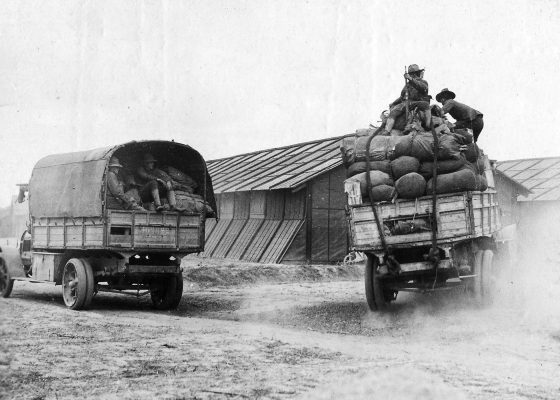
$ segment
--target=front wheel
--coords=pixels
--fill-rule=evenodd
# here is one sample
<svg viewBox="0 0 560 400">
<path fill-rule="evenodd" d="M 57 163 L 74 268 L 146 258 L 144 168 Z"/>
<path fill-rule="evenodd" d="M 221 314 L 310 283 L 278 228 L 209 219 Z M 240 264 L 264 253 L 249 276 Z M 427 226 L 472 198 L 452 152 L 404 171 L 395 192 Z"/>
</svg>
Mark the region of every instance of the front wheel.
<svg viewBox="0 0 560 400">
<path fill-rule="evenodd" d="M 365 267 L 365 290 L 367 303 L 371 311 L 381 311 L 386 307 L 387 303 L 384 293 L 383 282 L 379 277 L 378 270 L 379 262 L 376 256 L 368 254 Z"/>
<path fill-rule="evenodd" d="M 0 296 L 4 298 L 9 297 L 12 291 L 14 281 L 11 279 L 7 265 L 3 259 L 0 259 Z"/>
<path fill-rule="evenodd" d="M 155 308 L 159 310 L 163 310 L 176 309 L 178 306 L 182 297 L 183 289 L 183 281 L 182 274 L 180 273 L 161 279 L 151 284 L 150 289 L 151 299 Z"/>
</svg>

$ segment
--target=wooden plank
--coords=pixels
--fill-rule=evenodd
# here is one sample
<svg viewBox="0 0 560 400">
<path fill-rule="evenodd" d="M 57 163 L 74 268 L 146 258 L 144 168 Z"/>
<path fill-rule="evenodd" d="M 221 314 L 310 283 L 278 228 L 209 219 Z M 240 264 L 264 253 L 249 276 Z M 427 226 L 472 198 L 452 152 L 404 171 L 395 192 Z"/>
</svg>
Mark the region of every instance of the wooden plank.
<svg viewBox="0 0 560 400">
<path fill-rule="evenodd" d="M 275 233 L 281 223 L 281 220 L 264 220 L 260 228 L 256 234 L 253 241 L 251 242 L 242 258 L 242 259 L 255 262 L 258 262 L 268 245 Z"/>
<path fill-rule="evenodd" d="M 137 248 L 144 247 L 151 247 L 155 246 L 160 247 L 177 247 L 177 227 L 157 226 L 148 226 L 136 225 L 133 229 L 133 246 Z"/>
<path fill-rule="evenodd" d="M 232 245 L 229 251 L 226 255 L 226 258 L 241 259 L 247 248 L 255 236 L 257 231 L 258 231 L 264 220 L 262 219 L 249 219 L 243 227 L 235 241 Z"/>
<path fill-rule="evenodd" d="M 258 191 L 254 192 L 251 192 L 250 214 L 250 218 L 263 218 L 263 220 L 265 216 L 266 202 L 266 192 L 262 191 Z"/>
<path fill-rule="evenodd" d="M 284 190 L 275 190 L 266 192 L 266 219 L 274 219 L 279 220 L 283 218 L 284 208 Z"/>
<path fill-rule="evenodd" d="M 233 219 L 243 219 L 245 220 L 249 218 L 250 210 L 251 195 L 250 192 L 236 192 L 234 195 L 234 208 Z"/>
<path fill-rule="evenodd" d="M 179 230 L 179 248 L 201 248 L 200 237 L 199 232 L 197 228 L 189 227 L 180 227 Z"/>
<path fill-rule="evenodd" d="M 217 245 L 212 253 L 212 257 L 217 257 L 222 258 L 226 256 L 239 234 L 246 222 L 246 220 L 242 220 L 234 219 L 229 225 L 227 229 L 224 233 L 220 241 Z"/>
<path fill-rule="evenodd" d="M 329 209 L 345 210 L 346 196 L 344 192 L 344 181 L 346 178 L 346 169 L 342 166 L 340 166 L 329 172 Z"/>
<path fill-rule="evenodd" d="M 84 238 L 84 242 L 85 240 L 84 246 L 89 247 L 103 247 L 104 226 L 100 224 L 98 225 L 87 225 L 87 223 L 84 227 L 85 231 Z"/>
<path fill-rule="evenodd" d="M 329 205 L 329 174 L 323 174 L 316 178 L 311 182 L 312 208 L 317 209 L 317 208 L 328 209 Z"/>
<path fill-rule="evenodd" d="M 218 222 L 215 228 L 212 233 L 206 241 L 204 253 L 208 256 L 211 256 L 213 251 L 218 245 L 221 239 L 227 228 L 232 221 L 231 219 L 222 219 L 218 221 Z"/>
<path fill-rule="evenodd" d="M 299 229 L 304 221 L 302 220 L 283 220 L 281 223 L 276 233 L 268 245 L 265 251 L 261 257 L 259 262 L 270 263 L 276 263 L 280 262 L 282 256 L 292 242 Z"/>
<path fill-rule="evenodd" d="M 62 226 L 49 226 L 48 229 L 48 246 L 51 247 L 60 248 L 64 247 L 64 226 L 60 225 Z"/>
<path fill-rule="evenodd" d="M 234 193 L 222 193 L 220 204 L 220 218 L 225 219 L 229 219 L 233 218 L 234 208 Z"/>
<path fill-rule="evenodd" d="M 342 261 L 348 252 L 348 244 L 346 231 L 345 227 L 346 223 L 346 216 L 344 210 L 329 209 L 328 246 L 328 258 L 329 262 L 333 262 Z"/>
<path fill-rule="evenodd" d="M 70 225 L 66 226 L 66 245 L 69 247 L 81 247 L 83 244 L 83 227 L 80 223 L 80 225 Z"/>
<path fill-rule="evenodd" d="M 212 218 L 213 219 L 206 219 L 205 226 L 205 237 L 206 237 L 205 241 L 208 241 L 208 239 L 212 233 L 213 229 L 216 227 L 217 223 L 216 219 Z"/>
<path fill-rule="evenodd" d="M 311 249 L 311 262 L 328 262 L 328 235 L 329 219 L 328 215 L 329 211 L 328 209 L 312 209 L 312 226 Z"/>
<path fill-rule="evenodd" d="M 132 224 L 132 213 L 124 211 L 110 210 L 108 212 L 109 219 L 109 223 L 112 225 L 127 226 L 131 226 Z"/>
<path fill-rule="evenodd" d="M 47 247 L 47 229 L 49 229 L 45 226 L 34 226 L 33 231 L 33 246 L 36 247 Z"/>
<path fill-rule="evenodd" d="M 286 192 L 285 200 L 284 217 L 285 219 L 289 219 L 300 220 L 304 218 L 305 212 L 305 208 L 306 190 L 299 190 L 297 193 Z"/>
<path fill-rule="evenodd" d="M 280 262 L 302 262 L 306 261 L 307 252 L 306 237 L 306 226 L 307 224 L 305 220 L 302 220 L 303 222 L 301 226 L 297 231 L 292 242 L 289 245 L 285 252 L 282 256 Z"/>
</svg>

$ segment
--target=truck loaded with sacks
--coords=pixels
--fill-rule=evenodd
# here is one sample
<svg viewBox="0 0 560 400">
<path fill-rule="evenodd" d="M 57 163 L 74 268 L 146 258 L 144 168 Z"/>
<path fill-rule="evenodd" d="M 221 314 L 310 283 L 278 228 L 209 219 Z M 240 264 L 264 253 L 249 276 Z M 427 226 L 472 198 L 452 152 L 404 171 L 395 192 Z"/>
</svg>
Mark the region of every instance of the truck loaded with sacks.
<svg viewBox="0 0 560 400">
<path fill-rule="evenodd" d="M 420 123 L 409 123 L 404 131 L 386 132 L 383 127 L 360 130 L 343 138 L 341 145 L 342 158 L 347 171 L 347 178 L 344 184 L 347 197 L 347 218 L 352 249 L 366 254 L 365 290 L 368 306 L 374 311 L 383 309 L 402 291 L 423 292 L 459 286 L 466 287 L 480 303 L 490 299 L 494 276 L 493 261 L 496 244 L 493 236 L 501 229 L 500 216 L 491 165 L 488 158 L 473 140 L 472 132 L 468 129 L 450 129 L 441 118 L 434 117 L 428 129 L 423 129 Z"/>
<path fill-rule="evenodd" d="M 28 228 L 22 235 L 17 259 L 13 254 L 5 255 L 0 264 L 0 295 L 8 297 L 16 281 L 61 285 L 64 303 L 71 309 L 87 308 L 96 294 L 103 291 L 140 295 L 149 294 L 156 309 L 174 309 L 179 305 L 183 291 L 181 260 L 186 254 L 203 252 L 205 241 L 205 219 L 215 215 L 216 204 L 211 181 L 204 159 L 195 149 L 183 144 L 166 141 L 140 141 L 87 151 L 52 155 L 43 158 L 36 163 L 29 183 L 20 191 L 20 201 L 29 193 L 29 217 Z"/>
</svg>

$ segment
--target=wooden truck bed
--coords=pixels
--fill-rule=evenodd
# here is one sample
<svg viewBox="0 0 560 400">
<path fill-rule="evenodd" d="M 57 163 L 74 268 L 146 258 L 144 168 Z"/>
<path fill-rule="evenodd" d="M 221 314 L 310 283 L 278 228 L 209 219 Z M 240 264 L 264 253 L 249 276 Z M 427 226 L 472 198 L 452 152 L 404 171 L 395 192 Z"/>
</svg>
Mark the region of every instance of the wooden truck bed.
<svg viewBox="0 0 560 400">
<path fill-rule="evenodd" d="M 118 249 L 122 250 L 159 249 L 193 252 L 202 251 L 204 243 L 204 231 L 205 225 L 203 216 L 197 214 L 187 215 L 171 213 L 135 212 L 120 210 L 107 210 L 106 218 L 98 217 L 76 218 L 32 218 L 33 242 L 33 248 L 38 249 L 58 250 L 67 249 Z"/>
<path fill-rule="evenodd" d="M 438 195 L 437 206 L 437 238 L 439 244 L 452 243 L 483 236 L 490 236 L 501 227 L 496 191 L 488 190 L 484 192 L 467 192 Z M 400 234 L 390 234 L 390 228 L 395 222 L 402 221 L 409 222 L 423 220 L 429 224 L 432 207 L 432 196 L 426 196 L 413 200 L 397 200 L 393 203 L 380 203 L 376 205 L 381 224 L 384 228 L 386 241 L 390 247 L 408 247 L 427 246 L 431 245 L 431 230 L 427 229 L 418 233 Z M 352 249 L 359 251 L 379 251 L 383 250 L 378 229 L 375 220 L 371 204 L 348 205 L 348 221 L 351 238 Z"/>
</svg>

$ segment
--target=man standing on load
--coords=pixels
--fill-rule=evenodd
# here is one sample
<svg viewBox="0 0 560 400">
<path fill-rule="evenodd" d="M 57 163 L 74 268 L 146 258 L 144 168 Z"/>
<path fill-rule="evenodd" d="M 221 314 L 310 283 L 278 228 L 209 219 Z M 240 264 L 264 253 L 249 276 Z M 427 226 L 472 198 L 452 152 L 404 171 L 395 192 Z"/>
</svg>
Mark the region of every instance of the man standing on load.
<svg viewBox="0 0 560 400">
<path fill-rule="evenodd" d="M 424 69 L 420 69 L 417 64 L 413 64 L 408 67 L 408 72 L 404 74 L 406 83 L 399 97 L 389 105 L 390 111 L 385 127 L 385 131 L 389 134 L 393 128 L 396 118 L 407 110 L 412 111 L 416 108 L 424 114 L 422 119 L 426 129 L 430 129 L 430 121 L 431 117 L 430 108 L 430 101 L 431 97 L 428 94 L 428 82 L 423 79 L 424 73 Z"/>
<path fill-rule="evenodd" d="M 450 114 L 456 121 L 455 128 L 470 128 L 473 132 L 474 142 L 476 142 L 484 126 L 483 117 L 482 113 L 466 105 L 454 100 L 456 96 L 453 92 L 446 88 L 444 88 L 441 92 L 436 95 L 436 101 L 437 101 L 443 104 L 442 110 L 444 114 Z"/>
</svg>

